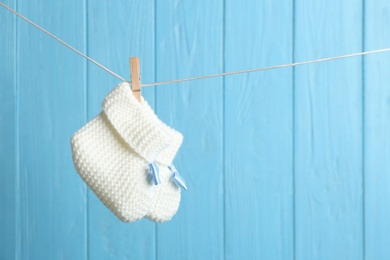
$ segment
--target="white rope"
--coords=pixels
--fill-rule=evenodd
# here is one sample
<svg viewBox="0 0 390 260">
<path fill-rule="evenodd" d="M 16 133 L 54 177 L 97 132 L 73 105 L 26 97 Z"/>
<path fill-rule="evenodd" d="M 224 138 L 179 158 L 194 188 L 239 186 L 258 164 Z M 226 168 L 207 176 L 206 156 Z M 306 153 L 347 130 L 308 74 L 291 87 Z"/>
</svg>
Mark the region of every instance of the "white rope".
<svg viewBox="0 0 390 260">
<path fill-rule="evenodd" d="M 209 78 L 224 76 L 256 72 L 275 69 L 291 67 L 302 65 L 317 63 L 322 62 L 335 60 L 348 58 L 377 53 L 383 52 L 390 51 L 390 48 L 385 48 L 383 49 L 379 49 L 375 50 L 356 53 L 344 55 L 318 59 L 314 60 L 298 62 L 294 63 L 277 65 L 273 66 L 244 70 L 235 71 L 231 72 L 226 72 L 218 74 L 214 74 L 182 79 L 173 80 L 158 82 L 147 84 L 142 84 L 143 87 L 160 85 L 190 81 Z"/>
<path fill-rule="evenodd" d="M 123 81 L 127 81 L 126 79 L 120 76 L 107 68 L 91 58 L 87 56 L 69 44 L 59 38 L 33 22 L 1 2 L 0 1 L 0 5 L 24 20 L 35 27 L 43 32 L 53 38 L 67 47 L 81 56 L 85 58 L 99 67 L 116 77 L 122 80 Z"/>
<path fill-rule="evenodd" d="M 390 51 L 390 48 L 383 48 L 369 51 L 359 52 L 356 53 L 337 56 L 306 61 L 292 63 L 252 69 L 235 71 L 231 72 L 225 72 L 223 73 L 206 75 L 188 78 L 172 80 L 150 83 L 140 85 L 143 87 L 155 86 L 162 85 L 183 82 L 217 77 L 248 73 L 277 69 L 297 66 L 310 64 L 342 59 L 360 56 L 377 53 L 385 52 Z M 81 56 L 85 58 L 96 65 L 112 75 L 123 81 L 130 82 L 112 71 L 91 58 L 87 56 L 59 38 L 28 19 L 9 7 L 4 4 L 5 3 L 0 2 L 0 5 L 40 30 L 64 45 Z"/>
</svg>

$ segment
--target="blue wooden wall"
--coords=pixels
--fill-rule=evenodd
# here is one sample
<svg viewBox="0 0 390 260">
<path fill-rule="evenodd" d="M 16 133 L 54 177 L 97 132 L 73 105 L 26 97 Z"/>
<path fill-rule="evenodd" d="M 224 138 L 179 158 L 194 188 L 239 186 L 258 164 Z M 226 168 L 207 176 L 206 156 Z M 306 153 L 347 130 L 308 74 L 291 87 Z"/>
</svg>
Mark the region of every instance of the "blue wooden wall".
<svg viewBox="0 0 390 260">
<path fill-rule="evenodd" d="M 188 182 L 189 192 L 183 192 L 180 210 L 170 222 L 159 224 L 144 220 L 129 224 L 123 223 L 104 207 L 78 176 L 73 166 L 69 143 L 71 135 L 99 112 L 101 101 L 119 81 L 4 9 L 0 7 L 0 259 L 263 259 L 390 260 L 390 52 L 317 64 L 143 89 L 143 95 L 154 108 L 161 119 L 183 133 L 186 138 L 177 156 L 177 167 Z M 145 0 L 95 1 L 1 0 L 6 4 L 124 77 L 129 77 L 129 56 L 140 56 L 143 83 L 274 65 L 390 47 L 390 2 L 386 0 L 330 0 L 326 1 L 292 0 L 237 1 Z"/>
</svg>

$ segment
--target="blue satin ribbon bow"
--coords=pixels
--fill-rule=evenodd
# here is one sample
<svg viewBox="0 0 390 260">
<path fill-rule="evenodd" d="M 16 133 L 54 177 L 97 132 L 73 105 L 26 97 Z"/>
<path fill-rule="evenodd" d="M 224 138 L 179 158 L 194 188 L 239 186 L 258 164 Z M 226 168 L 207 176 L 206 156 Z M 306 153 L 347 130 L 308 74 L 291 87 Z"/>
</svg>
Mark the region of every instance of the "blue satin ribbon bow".
<svg viewBox="0 0 390 260">
<path fill-rule="evenodd" d="M 159 168 L 157 164 L 153 163 L 149 163 L 148 165 L 150 174 L 151 174 L 152 180 L 155 186 L 156 185 L 157 185 L 161 183 L 160 175 L 159 172 Z"/>
<path fill-rule="evenodd" d="M 187 188 L 186 184 L 184 180 L 176 169 L 174 165 L 172 164 L 169 166 L 168 167 L 172 174 L 172 178 L 176 185 L 185 190 L 187 190 Z"/>
</svg>

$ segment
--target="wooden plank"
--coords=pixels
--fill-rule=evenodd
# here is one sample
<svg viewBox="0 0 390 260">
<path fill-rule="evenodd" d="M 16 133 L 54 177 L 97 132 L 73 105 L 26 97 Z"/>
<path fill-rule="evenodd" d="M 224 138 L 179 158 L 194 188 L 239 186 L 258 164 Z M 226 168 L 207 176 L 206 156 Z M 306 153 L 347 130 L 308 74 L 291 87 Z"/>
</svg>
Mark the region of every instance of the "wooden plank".
<svg viewBox="0 0 390 260">
<path fill-rule="evenodd" d="M 363 255 L 362 161 L 362 58 L 358 57 L 312 65 L 297 67 L 295 71 L 295 109 L 294 113 L 295 123 L 295 181 L 296 185 L 295 216 L 296 259 L 362 259 Z M 362 3 L 353 0 L 341 1 L 334 0 L 321 2 L 298 0 L 295 4 L 295 42 L 294 47 L 295 61 L 301 61 L 362 51 Z"/>
<path fill-rule="evenodd" d="M 17 242 L 19 238 L 16 228 L 16 212 L 18 199 L 16 186 L 18 178 L 17 155 L 17 114 L 17 97 L 16 70 L 16 23 L 15 16 L 2 7 L 0 7 L 0 87 L 0 176 L 0 207 L 2 211 L 0 215 L 0 259 L 14 259 L 17 255 L 16 251 L 18 247 Z M 3 3 L 15 9 L 15 0 L 3 1 Z"/>
<path fill-rule="evenodd" d="M 223 129 L 223 103 L 222 78 L 211 79 L 157 87 L 157 109 L 159 117 L 169 125 L 180 131 L 184 136 L 183 144 L 174 162 L 177 169 L 187 181 L 188 191 L 181 191 L 181 204 L 177 213 L 171 221 L 157 226 L 157 253 L 158 259 L 223 259 L 223 141 L 222 137 Z M 157 1 L 156 38 L 157 80 L 165 80 L 221 72 L 223 68 L 223 1 L 189 1 L 167 2 Z"/>
<path fill-rule="evenodd" d="M 85 60 L 27 23 L 19 19 L 18 24 L 19 71 L 20 101 L 20 155 L 21 237 L 21 259 L 86 259 L 86 191 L 85 186 L 76 174 L 73 166 L 70 148 L 70 137 L 85 120 L 85 91 L 86 87 L 85 74 Z M 18 8 L 21 13 L 80 50 L 85 52 L 85 2 L 73 0 L 62 3 L 55 1 L 32 0 L 34 1 L 19 1 Z"/>
<path fill-rule="evenodd" d="M 364 68 L 364 149 L 365 160 L 364 162 L 365 184 L 365 259 L 369 260 L 380 259 L 390 259 L 390 202 L 389 198 L 390 194 L 390 166 L 389 162 L 390 154 L 390 112 L 389 108 L 390 96 L 390 75 L 389 71 L 390 61 L 390 53 L 383 53 L 365 57 Z M 378 1 L 365 1 L 365 31 L 364 40 L 365 50 L 388 48 L 390 45 L 390 33 L 388 29 L 390 22 L 390 2 L 385 0 Z"/>
<path fill-rule="evenodd" d="M 226 77 L 225 94 L 225 111 L 224 116 L 226 124 L 225 135 L 225 196 L 226 259 L 293 259 L 293 207 L 292 136 L 292 104 L 293 99 L 292 68 L 272 71 Z M 252 1 L 246 4 L 238 4 L 234 1 L 226 0 L 225 51 L 226 71 L 232 71 L 267 66 L 292 62 L 293 1 Z"/>
<path fill-rule="evenodd" d="M 130 78 L 129 58 L 135 56 L 140 58 L 141 72 L 141 81 L 154 81 L 154 1 L 121 0 L 117 1 L 102 2 L 88 1 L 88 52 L 90 56 L 125 78 Z M 155 224 L 147 220 L 143 220 L 133 223 L 123 223 L 112 214 L 97 198 L 89 189 L 88 193 L 89 209 L 89 259 L 155 259 Z M 121 81 L 92 64 L 88 68 L 88 119 L 95 117 L 101 110 L 101 103 L 104 97 Z M 142 95 L 150 105 L 154 106 L 154 88 L 142 88 Z"/>
</svg>

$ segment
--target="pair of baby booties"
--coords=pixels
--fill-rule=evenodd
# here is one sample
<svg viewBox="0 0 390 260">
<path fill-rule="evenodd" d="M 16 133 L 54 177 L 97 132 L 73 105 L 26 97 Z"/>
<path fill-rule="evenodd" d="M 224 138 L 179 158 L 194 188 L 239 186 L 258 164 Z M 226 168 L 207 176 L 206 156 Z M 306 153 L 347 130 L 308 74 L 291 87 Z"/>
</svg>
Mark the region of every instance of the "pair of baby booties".
<svg viewBox="0 0 390 260">
<path fill-rule="evenodd" d="M 128 83 L 124 82 L 116 86 L 103 101 L 101 113 L 89 122 L 72 136 L 71 143 L 73 161 L 77 171 L 86 184 L 90 187 L 100 200 L 121 220 L 125 222 L 132 222 L 145 217 L 156 222 L 163 222 L 171 219 L 177 211 L 180 203 L 180 194 L 181 190 L 171 176 L 178 174 L 171 165 L 176 154 L 181 145 L 183 138 L 182 134 L 160 121 L 143 97 L 140 103 L 134 96 Z M 152 183 L 150 167 L 159 173 L 159 183 Z"/>
</svg>

